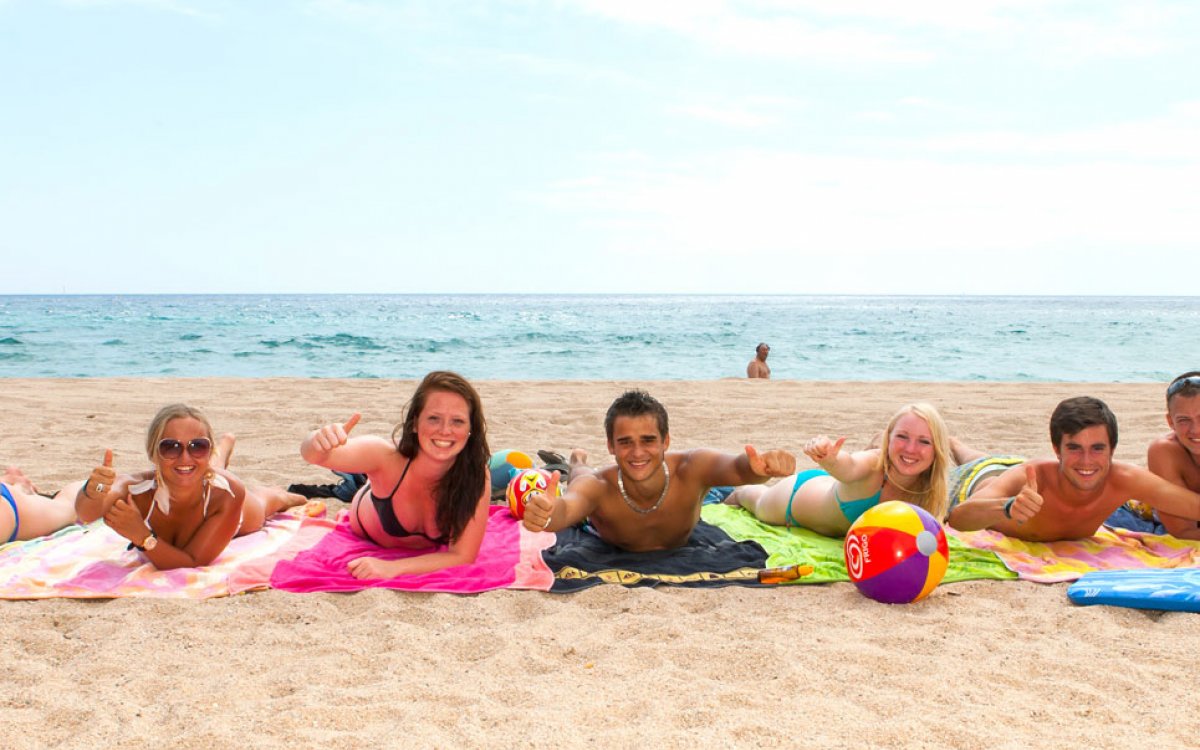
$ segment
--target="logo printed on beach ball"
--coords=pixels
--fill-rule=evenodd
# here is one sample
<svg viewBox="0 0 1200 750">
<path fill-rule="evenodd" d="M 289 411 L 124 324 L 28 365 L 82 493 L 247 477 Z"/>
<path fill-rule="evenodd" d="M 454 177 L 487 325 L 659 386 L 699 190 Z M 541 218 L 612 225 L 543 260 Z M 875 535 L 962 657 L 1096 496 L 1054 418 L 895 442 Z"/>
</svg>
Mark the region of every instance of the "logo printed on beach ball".
<svg viewBox="0 0 1200 750">
<path fill-rule="evenodd" d="M 870 508 L 852 524 L 845 538 L 844 549 L 847 570 L 851 580 L 866 597 L 889 604 L 914 602 L 926 597 L 941 581 L 947 569 L 949 555 L 947 538 L 941 524 L 922 508 L 900 501 L 889 501 Z"/>
<path fill-rule="evenodd" d="M 525 508 L 525 501 L 528 494 L 534 491 L 544 491 L 548 488 L 551 474 L 543 469 L 525 469 L 514 475 L 508 485 L 506 495 L 511 513 L 518 519 L 523 519 Z M 557 496 L 561 497 L 563 493 L 563 487 L 560 480 L 557 490 Z"/>
<path fill-rule="evenodd" d="M 490 480 L 493 491 L 503 491 L 507 486 L 511 478 L 518 472 L 524 469 L 529 469 L 533 467 L 533 460 L 528 454 L 515 450 L 503 450 L 493 453 L 489 461 Z"/>
</svg>

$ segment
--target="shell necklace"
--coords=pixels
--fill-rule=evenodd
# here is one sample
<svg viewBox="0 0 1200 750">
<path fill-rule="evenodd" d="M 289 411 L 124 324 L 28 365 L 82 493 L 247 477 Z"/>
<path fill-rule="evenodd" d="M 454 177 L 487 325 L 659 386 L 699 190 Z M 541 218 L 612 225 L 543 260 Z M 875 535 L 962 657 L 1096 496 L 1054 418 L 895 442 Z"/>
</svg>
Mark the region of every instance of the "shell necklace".
<svg viewBox="0 0 1200 750">
<path fill-rule="evenodd" d="M 627 493 L 624 485 L 620 466 L 618 466 L 617 484 L 621 495 L 625 502 L 631 509 L 640 514 L 648 514 L 657 510 L 661 505 L 667 496 L 670 484 L 670 473 L 664 457 L 662 464 L 665 480 L 664 486 L 659 498 L 650 508 L 644 508 L 635 503 Z"/>
</svg>

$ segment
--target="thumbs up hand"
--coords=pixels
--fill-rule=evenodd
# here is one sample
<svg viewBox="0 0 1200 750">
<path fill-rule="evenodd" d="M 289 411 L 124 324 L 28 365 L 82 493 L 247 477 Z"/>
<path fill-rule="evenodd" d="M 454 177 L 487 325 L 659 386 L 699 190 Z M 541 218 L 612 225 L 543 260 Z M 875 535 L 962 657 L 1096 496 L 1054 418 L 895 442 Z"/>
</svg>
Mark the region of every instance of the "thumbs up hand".
<svg viewBox="0 0 1200 750">
<path fill-rule="evenodd" d="M 84 487 L 85 495 L 91 499 L 101 501 L 106 500 L 113 492 L 113 485 L 116 478 L 116 472 L 113 466 L 113 449 L 106 449 L 102 465 L 94 468 Z"/>
<path fill-rule="evenodd" d="M 846 440 L 845 436 L 833 441 L 823 435 L 811 439 L 803 447 L 804 453 L 816 463 L 824 468 L 831 464 L 835 463 L 842 447 Z"/>
<path fill-rule="evenodd" d="M 361 413 L 355 413 L 344 423 L 334 423 L 317 429 L 310 437 L 310 443 L 314 449 L 322 453 L 327 453 L 347 443 L 349 434 L 361 419 Z"/>
<path fill-rule="evenodd" d="M 753 445 L 746 445 L 744 449 L 748 459 L 751 470 L 758 476 L 775 477 L 787 476 L 795 472 L 796 461 L 794 455 L 784 450 L 769 450 L 761 454 L 757 451 Z"/>
<path fill-rule="evenodd" d="M 523 522 L 526 528 L 532 531 L 544 531 L 549 529 L 554 513 L 555 500 L 559 495 L 560 472 L 556 470 L 551 473 L 546 490 L 534 490 L 526 495 L 523 518 Z"/>
<path fill-rule="evenodd" d="M 1008 500 L 1003 507 L 1003 511 L 1006 517 L 1016 520 L 1019 525 L 1035 516 L 1040 511 L 1044 501 L 1043 496 L 1039 494 L 1036 470 L 1034 466 L 1026 464 L 1025 468 L 1026 478 L 1026 483 L 1019 493 Z"/>
</svg>

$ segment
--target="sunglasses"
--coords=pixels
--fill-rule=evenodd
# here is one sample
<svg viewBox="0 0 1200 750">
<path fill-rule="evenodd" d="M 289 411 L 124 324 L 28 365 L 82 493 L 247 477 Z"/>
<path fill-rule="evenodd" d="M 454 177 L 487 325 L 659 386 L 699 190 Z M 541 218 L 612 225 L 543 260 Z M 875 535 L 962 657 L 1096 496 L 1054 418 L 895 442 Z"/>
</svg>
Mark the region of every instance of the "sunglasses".
<svg viewBox="0 0 1200 750">
<path fill-rule="evenodd" d="M 186 449 L 191 457 L 203 460 L 209 455 L 212 449 L 212 442 L 206 438 L 195 438 L 185 444 L 175 439 L 162 439 L 158 445 L 158 456 L 167 459 L 175 459 L 180 457 Z"/>
<path fill-rule="evenodd" d="M 1181 378 L 1173 382 L 1168 388 L 1166 394 L 1168 399 L 1175 395 L 1186 387 L 1200 388 L 1200 376 L 1188 376 L 1190 377 Z"/>
</svg>

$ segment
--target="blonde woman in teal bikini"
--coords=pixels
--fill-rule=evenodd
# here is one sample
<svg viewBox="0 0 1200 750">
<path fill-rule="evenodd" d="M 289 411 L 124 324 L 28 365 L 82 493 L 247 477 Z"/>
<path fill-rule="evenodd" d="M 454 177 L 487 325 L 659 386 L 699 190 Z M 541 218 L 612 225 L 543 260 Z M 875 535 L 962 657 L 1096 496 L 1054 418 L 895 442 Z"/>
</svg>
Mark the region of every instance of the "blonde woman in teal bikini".
<svg viewBox="0 0 1200 750">
<path fill-rule="evenodd" d="M 882 447 L 847 454 L 841 450 L 845 437 L 835 441 L 825 436 L 814 437 L 804 447 L 804 452 L 821 467 L 780 480 L 772 486 L 750 485 L 736 488 L 724 502 L 744 507 L 761 520 L 774 525 L 804 527 L 826 536 L 844 536 L 853 522 L 868 509 L 882 502 L 899 499 L 921 507 L 941 521 L 948 511 L 947 478 L 951 457 L 948 434 L 941 416 L 931 404 L 917 403 L 902 407 L 890 420 L 883 434 Z"/>
<path fill-rule="evenodd" d="M 75 522 L 74 497 L 80 486 L 79 482 L 72 483 L 53 496 L 40 495 L 30 480 L 18 469 L 9 467 L 0 478 L 0 544 L 18 541 L 24 541 L 47 535 Z"/>
<path fill-rule="evenodd" d="M 173 404 L 158 411 L 147 432 L 146 451 L 156 468 L 129 475 L 118 475 L 112 465 L 112 450 L 107 451 L 103 465 L 96 468 L 76 494 L 75 511 L 84 524 L 103 517 L 108 526 L 130 542 L 130 548 L 138 548 L 153 565 L 162 570 L 209 565 L 223 552 L 233 537 L 260 530 L 269 515 L 305 503 L 305 498 L 276 487 L 248 486 L 226 469 L 234 444 L 234 436 L 225 433 L 219 442 L 214 440 L 212 427 L 202 412 L 182 404 Z"/>
</svg>

